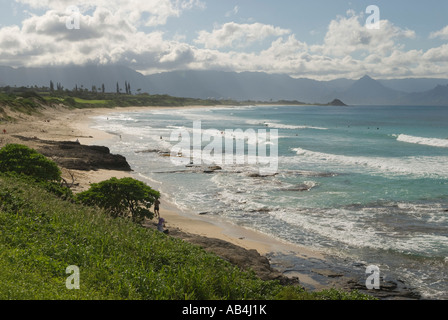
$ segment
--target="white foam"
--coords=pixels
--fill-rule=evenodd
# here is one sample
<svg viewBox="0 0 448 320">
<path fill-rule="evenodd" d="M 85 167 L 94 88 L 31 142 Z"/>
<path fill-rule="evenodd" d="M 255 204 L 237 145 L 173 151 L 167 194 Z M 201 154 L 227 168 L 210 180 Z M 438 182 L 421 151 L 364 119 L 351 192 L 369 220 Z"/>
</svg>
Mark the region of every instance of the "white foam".
<svg viewBox="0 0 448 320">
<path fill-rule="evenodd" d="M 392 158 L 381 157 L 349 156 L 316 152 L 300 148 L 294 148 L 293 150 L 299 156 L 311 159 L 317 163 L 332 163 L 355 167 L 362 168 L 364 172 L 366 167 L 371 169 L 372 173 L 391 173 L 397 175 L 412 175 L 422 177 L 426 177 L 430 176 L 435 178 L 448 177 L 448 171 L 446 168 L 447 157 L 439 156 L 402 157 L 401 158 L 391 157 Z"/>
<path fill-rule="evenodd" d="M 270 122 L 262 120 L 248 120 L 247 119 L 246 124 L 263 126 L 271 128 L 280 129 L 301 130 L 307 129 L 322 130 L 328 130 L 328 128 L 319 127 L 302 125 L 301 126 L 297 125 L 290 125 L 274 122 Z"/>
<path fill-rule="evenodd" d="M 397 141 L 416 144 L 431 146 L 436 147 L 448 148 L 448 139 L 430 138 L 419 137 L 411 136 L 403 134 L 401 134 L 397 136 Z"/>
<path fill-rule="evenodd" d="M 331 243 L 335 241 L 348 245 L 352 247 L 394 250 L 401 252 L 408 252 L 419 253 L 424 255 L 430 252 L 437 252 L 442 248 L 448 246 L 448 239 L 446 236 L 417 233 L 406 235 L 389 231 L 385 232 L 374 226 L 367 225 L 362 221 L 371 219 L 372 212 L 366 212 L 358 211 L 355 215 L 353 211 L 341 209 L 326 209 L 325 211 L 313 210 L 312 213 L 307 214 L 303 212 L 295 214 L 289 210 L 284 209 L 271 213 L 276 219 L 280 219 L 291 225 L 295 226 L 301 230 L 311 233 L 321 240 L 328 239 Z"/>
</svg>

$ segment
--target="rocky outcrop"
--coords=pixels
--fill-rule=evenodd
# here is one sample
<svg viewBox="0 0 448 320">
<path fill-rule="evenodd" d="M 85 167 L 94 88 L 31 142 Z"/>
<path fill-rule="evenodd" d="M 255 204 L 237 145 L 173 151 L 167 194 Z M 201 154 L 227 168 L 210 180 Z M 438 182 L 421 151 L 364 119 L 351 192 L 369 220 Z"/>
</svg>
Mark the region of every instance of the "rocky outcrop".
<svg viewBox="0 0 448 320">
<path fill-rule="evenodd" d="M 203 248 L 205 251 L 213 253 L 246 271 L 253 271 L 261 280 L 278 280 L 281 284 L 288 285 L 299 285 L 299 279 L 295 277 L 287 277 L 280 272 L 272 268 L 268 258 L 262 255 L 257 250 L 249 250 L 220 239 L 206 237 L 188 233 L 182 231 L 177 228 L 169 228 L 169 236 L 180 239 L 199 246 Z M 152 229 L 156 229 L 156 224 L 152 222 L 145 223 L 144 227 Z"/>
<path fill-rule="evenodd" d="M 355 277 L 346 276 L 338 275 L 332 277 L 331 270 L 327 276 L 336 279 L 333 283 L 334 287 L 347 291 L 352 291 L 357 290 L 362 293 L 370 295 L 380 300 L 420 300 L 422 297 L 417 291 L 410 288 L 405 285 L 402 281 L 398 279 L 392 280 L 387 280 L 381 279 L 381 287 L 377 290 L 367 290 L 364 282 L 362 281 L 365 279 L 359 279 Z"/>
<path fill-rule="evenodd" d="M 67 169 L 88 171 L 101 169 L 121 171 L 132 171 L 132 170 L 125 157 L 120 155 L 111 154 L 109 148 L 101 146 L 93 146 L 83 145 L 78 142 L 41 140 L 37 138 L 30 138 L 18 136 L 14 136 L 23 141 L 32 141 L 34 145 L 36 145 L 35 149 L 40 153 L 53 160 L 60 166 Z"/>
<path fill-rule="evenodd" d="M 333 101 L 327 104 L 327 105 L 332 106 L 348 106 L 345 103 L 338 99 L 334 99 Z"/>
</svg>

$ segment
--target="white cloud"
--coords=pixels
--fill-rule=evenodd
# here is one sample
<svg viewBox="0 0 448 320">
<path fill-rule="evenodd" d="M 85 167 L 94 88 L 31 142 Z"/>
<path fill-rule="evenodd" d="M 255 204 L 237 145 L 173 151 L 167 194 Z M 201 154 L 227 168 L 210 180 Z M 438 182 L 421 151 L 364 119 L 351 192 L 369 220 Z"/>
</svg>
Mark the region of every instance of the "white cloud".
<svg viewBox="0 0 448 320">
<path fill-rule="evenodd" d="M 349 17 L 340 17 L 336 20 L 333 20 L 330 24 L 322 46 L 316 46 L 315 49 L 328 55 L 343 56 L 362 51 L 371 52 L 379 52 L 386 54 L 396 48 L 398 39 L 411 38 L 415 38 L 415 32 L 410 30 L 404 30 L 395 26 L 387 20 L 382 20 L 380 30 L 368 29 L 365 25 L 361 24 L 361 17 L 355 15 L 352 11 Z"/>
<path fill-rule="evenodd" d="M 195 41 L 195 43 L 202 44 L 207 48 L 241 47 L 247 46 L 255 42 L 264 40 L 269 37 L 286 35 L 292 31 L 269 25 L 259 23 L 247 24 L 240 24 L 233 22 L 229 22 L 216 29 L 211 32 L 204 31 L 200 31 L 198 37 Z"/>
<path fill-rule="evenodd" d="M 103 8 L 97 8 L 92 15 L 80 14 L 80 30 L 68 30 L 65 23 L 68 13 L 50 10 L 41 16 L 33 16 L 23 21 L 21 28 L 17 26 L 0 29 L 0 63 L 15 66 L 14 64 L 28 66 L 74 64 L 97 63 L 113 63 L 133 61 L 129 57 L 136 58 L 140 63 L 147 58 L 146 63 L 153 64 L 158 61 L 160 54 L 168 49 L 168 44 L 163 38 L 163 34 L 159 32 L 146 33 L 140 32 L 125 19 Z M 14 63 L 8 60 L 7 54 L 12 50 L 17 56 L 13 59 Z M 12 38 L 19 41 L 13 49 L 8 48 L 12 43 Z"/>
<path fill-rule="evenodd" d="M 438 31 L 434 32 L 433 31 L 430 35 L 430 39 L 440 38 L 446 40 L 448 39 L 448 26 L 447 26 L 442 29 Z"/>
<path fill-rule="evenodd" d="M 94 8 L 85 0 L 78 0 L 81 9 L 79 30 L 68 30 L 65 25 L 68 14 L 65 10 L 70 1 L 45 1 L 19 0 L 37 6 L 42 6 L 47 9 L 43 14 L 31 16 L 23 21 L 21 26 L 0 27 L 0 65 L 19 66 L 38 66 L 93 63 L 125 65 L 145 73 L 150 73 L 183 69 L 210 69 L 232 71 L 261 71 L 271 73 L 283 73 L 296 77 L 306 77 L 323 80 L 338 78 L 358 78 L 366 74 L 383 78 L 406 76 L 410 77 L 445 76 L 448 72 L 448 44 L 426 50 L 406 50 L 401 41 L 415 37 L 414 31 L 399 28 L 387 20 L 382 20 L 381 30 L 368 30 L 363 24 L 363 16 L 350 11 L 346 17 L 338 17 L 331 21 L 321 44 L 311 45 L 299 39 L 292 31 L 275 26 L 260 23 L 242 24 L 231 22 L 217 27 L 211 32 L 201 31 L 193 43 L 188 43 L 185 35 L 174 34 L 170 38 L 157 28 L 141 29 L 144 24 L 162 24 L 167 19 L 193 7 L 201 8 L 201 2 L 193 0 L 176 1 L 158 0 L 139 2 L 143 8 L 142 12 L 118 0 L 97 0 Z M 256 43 L 265 46 L 262 50 L 245 52 L 247 46 Z M 434 37 L 441 37 L 444 29 L 434 33 Z M 53 3 L 63 4 L 59 7 L 49 8 Z M 156 8 L 151 6 L 158 3 L 167 5 Z M 127 2 L 135 5 L 135 0 Z M 112 5 L 98 5 L 107 3 Z"/>
<path fill-rule="evenodd" d="M 428 51 L 423 54 L 422 58 L 426 61 L 437 63 L 443 63 L 448 64 L 448 44 L 445 44 L 439 47 L 429 49 Z"/>
</svg>

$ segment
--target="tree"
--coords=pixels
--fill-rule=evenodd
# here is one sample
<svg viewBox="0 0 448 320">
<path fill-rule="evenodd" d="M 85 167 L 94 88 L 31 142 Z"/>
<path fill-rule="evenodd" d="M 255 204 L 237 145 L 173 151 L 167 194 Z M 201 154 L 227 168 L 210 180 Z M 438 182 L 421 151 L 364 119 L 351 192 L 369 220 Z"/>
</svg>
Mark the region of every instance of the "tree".
<svg viewBox="0 0 448 320">
<path fill-rule="evenodd" d="M 24 174 L 45 181 L 61 181 L 61 172 L 56 163 L 42 155 L 35 150 L 23 145 L 15 144 L 8 144 L 0 150 L 0 172 L 15 172 L 19 174 L 23 173 Z"/>
<path fill-rule="evenodd" d="M 120 90 L 118 82 L 117 81 L 116 88 L 116 93 L 119 94 L 120 94 Z"/>
<path fill-rule="evenodd" d="M 99 183 L 91 184 L 90 189 L 77 195 L 77 199 L 82 203 L 91 206 L 97 206 L 103 208 L 107 211 L 114 217 L 129 217 L 136 222 L 142 222 L 144 218 L 152 219 L 155 214 L 149 210 L 156 199 L 160 198 L 160 193 L 154 190 L 142 182 L 131 178 L 124 178 L 122 179 L 113 178 Z"/>
<path fill-rule="evenodd" d="M 50 80 L 50 91 L 53 92 L 54 90 L 54 85 L 53 81 Z"/>
<path fill-rule="evenodd" d="M 105 86 L 103 82 L 102 87 L 102 93 L 105 93 Z"/>
</svg>

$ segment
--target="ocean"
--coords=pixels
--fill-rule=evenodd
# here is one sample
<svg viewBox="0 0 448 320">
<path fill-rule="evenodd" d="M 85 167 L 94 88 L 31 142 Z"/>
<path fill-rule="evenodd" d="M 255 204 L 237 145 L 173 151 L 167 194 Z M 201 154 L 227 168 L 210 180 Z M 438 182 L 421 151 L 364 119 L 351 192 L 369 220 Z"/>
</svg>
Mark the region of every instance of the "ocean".
<svg viewBox="0 0 448 320">
<path fill-rule="evenodd" d="M 283 241 L 316 249 L 350 266 L 376 265 L 382 272 L 402 281 L 428 299 L 448 299 L 448 133 L 448 108 L 438 107 L 371 106 L 332 107 L 324 106 L 239 106 L 235 107 L 173 108 L 116 113 L 95 117 L 92 127 L 114 134 L 114 138 L 104 142 L 113 152 L 124 155 L 139 178 L 159 190 L 182 209 L 194 215 L 207 214 L 262 233 Z M 194 133 L 194 124 L 200 121 L 202 130 L 215 129 L 218 135 L 226 130 L 278 131 L 278 169 L 275 175 L 256 175 L 251 164 L 218 164 L 223 168 L 209 173 L 196 165 L 175 165 L 170 157 L 163 156 L 160 152 L 169 152 L 178 143 L 177 132 Z M 269 151 L 273 144 L 266 140 L 264 144 Z"/>
</svg>

